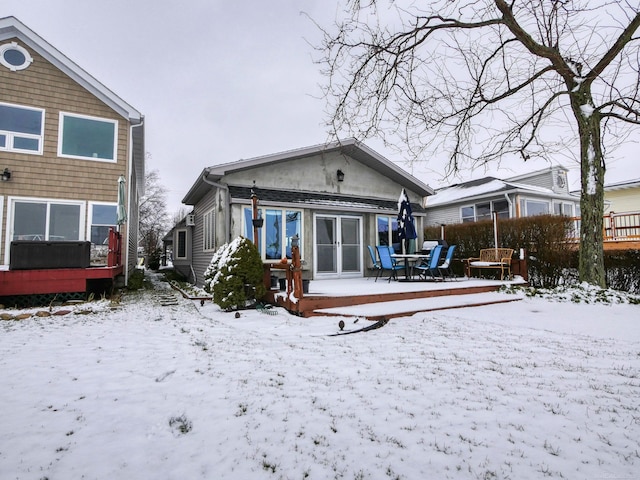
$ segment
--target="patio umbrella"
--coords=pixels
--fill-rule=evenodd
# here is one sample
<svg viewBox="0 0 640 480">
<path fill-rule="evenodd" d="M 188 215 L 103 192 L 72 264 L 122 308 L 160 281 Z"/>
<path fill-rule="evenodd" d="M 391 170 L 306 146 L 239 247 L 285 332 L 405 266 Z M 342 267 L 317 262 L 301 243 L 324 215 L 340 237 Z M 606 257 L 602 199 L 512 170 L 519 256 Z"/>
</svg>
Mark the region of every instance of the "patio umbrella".
<svg viewBox="0 0 640 480">
<path fill-rule="evenodd" d="M 410 243 L 417 238 L 417 232 L 416 232 L 414 220 L 410 203 L 408 196 L 404 188 L 403 188 L 398 201 L 398 233 L 400 240 L 405 240 L 405 251 L 410 252 Z"/>
<path fill-rule="evenodd" d="M 125 206 L 125 195 L 126 191 L 125 186 L 125 178 L 121 175 L 118 180 L 118 195 L 117 218 L 117 225 L 121 225 L 125 223 L 127 219 L 127 216 Z"/>
</svg>

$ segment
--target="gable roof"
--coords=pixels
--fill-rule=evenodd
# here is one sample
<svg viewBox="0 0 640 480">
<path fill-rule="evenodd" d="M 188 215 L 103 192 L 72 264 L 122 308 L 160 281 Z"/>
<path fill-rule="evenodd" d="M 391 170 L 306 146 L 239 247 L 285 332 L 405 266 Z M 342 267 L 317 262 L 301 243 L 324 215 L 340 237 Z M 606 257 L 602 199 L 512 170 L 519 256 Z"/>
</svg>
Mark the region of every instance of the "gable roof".
<svg viewBox="0 0 640 480">
<path fill-rule="evenodd" d="M 427 208 L 458 203 L 487 198 L 491 198 L 508 193 L 520 193 L 557 198 L 577 200 L 573 195 L 559 194 L 548 188 L 502 180 L 492 177 L 485 177 L 480 179 L 470 181 L 443 188 L 436 191 L 435 195 L 428 198 L 427 203 Z"/>
<path fill-rule="evenodd" d="M 209 182 L 219 182 L 225 175 L 267 165 L 274 165 L 279 163 L 336 151 L 344 154 L 377 171 L 391 180 L 411 190 L 423 197 L 434 194 L 434 190 L 367 146 L 353 138 L 297 149 L 264 156 L 256 157 L 218 165 L 205 168 L 200 176 L 183 199 L 183 203 L 193 205 L 209 190 Z"/>
<path fill-rule="evenodd" d="M 133 123 L 140 123 L 143 117 L 141 113 L 105 86 L 33 31 L 13 16 L 0 18 L 0 43 L 15 37 L 31 48 L 76 82 L 119 114 Z"/>
</svg>

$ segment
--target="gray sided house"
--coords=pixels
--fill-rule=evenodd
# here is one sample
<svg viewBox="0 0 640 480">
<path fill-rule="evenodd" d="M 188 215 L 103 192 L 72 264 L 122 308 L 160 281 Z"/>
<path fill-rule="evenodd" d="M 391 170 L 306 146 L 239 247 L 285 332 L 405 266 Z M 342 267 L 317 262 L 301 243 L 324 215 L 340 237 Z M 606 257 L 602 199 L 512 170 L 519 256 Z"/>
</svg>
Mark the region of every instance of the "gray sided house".
<svg viewBox="0 0 640 480">
<path fill-rule="evenodd" d="M 568 216 L 579 216 L 579 197 L 569 193 L 567 178 L 567 168 L 560 166 L 554 166 L 546 169 L 514 177 L 504 180 L 492 177 L 487 177 L 439 189 L 435 194 L 427 199 L 427 225 L 442 225 L 491 219 L 493 211 L 497 212 L 499 218 L 517 218 L 542 214 L 560 214 Z"/>
<path fill-rule="evenodd" d="M 173 266 L 197 285 L 202 285 L 204 273 L 216 248 L 241 235 L 253 240 L 252 213 L 252 190 L 258 197 L 258 216 L 263 219 L 263 226 L 259 230 L 258 246 L 264 262 L 280 262 L 283 257 L 291 257 L 292 238 L 298 235 L 305 279 L 324 279 L 366 276 L 371 263 L 367 245 L 393 245 L 400 249 L 397 228 L 398 199 L 404 187 L 411 201 L 420 243 L 425 219 L 424 198 L 433 193 L 432 189 L 365 145 L 353 139 L 300 149 L 204 168 L 182 202 L 193 207 L 192 213 L 173 229 L 168 239 L 173 245 Z"/>
</svg>

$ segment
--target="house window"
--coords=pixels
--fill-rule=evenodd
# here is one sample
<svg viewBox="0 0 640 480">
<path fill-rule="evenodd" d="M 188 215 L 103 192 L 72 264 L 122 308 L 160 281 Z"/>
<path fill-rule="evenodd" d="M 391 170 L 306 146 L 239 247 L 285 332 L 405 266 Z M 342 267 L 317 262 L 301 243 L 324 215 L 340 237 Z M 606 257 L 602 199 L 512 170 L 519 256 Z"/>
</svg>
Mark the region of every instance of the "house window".
<svg viewBox="0 0 640 480">
<path fill-rule="evenodd" d="M 258 249 L 263 260 L 279 260 L 285 257 L 292 258 L 291 245 L 291 238 L 296 235 L 301 239 L 302 235 L 302 211 L 298 210 L 289 210 L 274 208 L 258 208 L 258 217 L 264 219 L 263 227 L 258 230 Z M 246 238 L 253 240 L 252 208 L 244 208 L 244 234 Z M 302 255 L 302 240 L 299 241 L 301 257 Z"/>
<path fill-rule="evenodd" d="M 58 156 L 103 161 L 116 161 L 118 121 L 71 114 L 61 112 L 58 148 Z"/>
<path fill-rule="evenodd" d="M 78 203 L 64 203 L 57 201 L 29 201 L 15 200 L 13 204 L 13 229 L 12 240 L 31 240 L 42 241 L 79 240 L 82 213 L 82 205 Z"/>
<path fill-rule="evenodd" d="M 572 217 L 573 215 L 573 204 L 569 203 L 561 202 L 554 202 L 553 206 L 554 210 L 554 214 L 558 215 L 562 215 Z"/>
<path fill-rule="evenodd" d="M 213 208 L 203 215 L 203 250 L 206 251 L 215 250 L 215 214 Z"/>
<path fill-rule="evenodd" d="M 485 220 L 492 220 L 492 213 L 496 211 L 498 218 L 509 218 L 509 203 L 505 200 L 496 200 L 489 202 L 481 203 L 473 205 L 465 206 L 461 208 L 461 219 L 463 223 Z"/>
<path fill-rule="evenodd" d="M 15 42 L 13 42 L 0 45 L 0 64 L 1 64 L 12 71 L 17 71 L 25 69 L 33 62 L 33 59 L 27 50 Z"/>
<path fill-rule="evenodd" d="M 543 201 L 527 199 L 520 199 L 521 216 L 532 216 L 549 214 L 549 203 Z"/>
<path fill-rule="evenodd" d="M 13 105 L 5 104 L 0 104 L 0 150 L 14 151 L 23 153 L 38 154 L 42 154 L 42 145 L 44 121 L 44 110 Z"/>
<path fill-rule="evenodd" d="M 471 222 L 475 222 L 475 207 L 473 206 L 466 206 L 461 208 L 461 218 L 463 223 Z"/>
<path fill-rule="evenodd" d="M 176 254 L 176 259 L 187 259 L 187 230 L 177 230 L 177 246 L 175 254 Z"/>
<path fill-rule="evenodd" d="M 97 245 L 108 245 L 109 231 L 111 228 L 115 229 L 117 222 L 117 205 L 111 204 L 92 204 L 90 216 L 91 220 L 90 231 L 90 235 L 91 243 Z"/>
<path fill-rule="evenodd" d="M 397 251 L 401 251 L 401 242 L 399 236 L 397 217 L 393 216 L 376 216 L 377 227 L 378 245 L 383 246 L 393 246 Z"/>
</svg>

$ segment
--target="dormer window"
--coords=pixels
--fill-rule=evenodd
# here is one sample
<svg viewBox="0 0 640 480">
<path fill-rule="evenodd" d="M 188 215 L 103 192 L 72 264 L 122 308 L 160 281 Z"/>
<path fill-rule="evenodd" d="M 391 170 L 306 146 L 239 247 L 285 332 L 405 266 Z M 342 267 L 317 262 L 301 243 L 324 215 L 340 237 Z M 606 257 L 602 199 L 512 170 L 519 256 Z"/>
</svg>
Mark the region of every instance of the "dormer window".
<svg viewBox="0 0 640 480">
<path fill-rule="evenodd" d="M 27 50 L 15 42 L 13 42 L 0 45 L 0 64 L 1 64 L 12 71 L 16 71 L 26 69 L 33 61 L 33 59 Z"/>
</svg>

